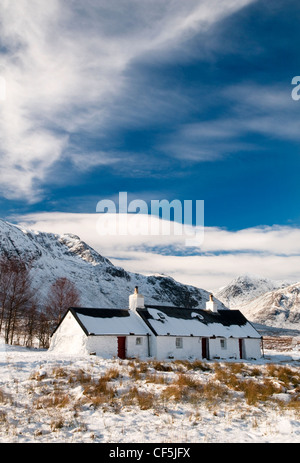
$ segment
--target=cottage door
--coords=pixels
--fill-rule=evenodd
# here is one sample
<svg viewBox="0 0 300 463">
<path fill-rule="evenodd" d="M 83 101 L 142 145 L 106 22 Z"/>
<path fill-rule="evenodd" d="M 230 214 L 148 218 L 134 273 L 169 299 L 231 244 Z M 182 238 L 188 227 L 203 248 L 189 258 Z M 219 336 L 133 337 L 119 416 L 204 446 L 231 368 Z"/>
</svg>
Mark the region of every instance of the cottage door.
<svg viewBox="0 0 300 463">
<path fill-rule="evenodd" d="M 202 358 L 204 359 L 208 359 L 208 339 L 206 338 L 202 338 Z"/>
<path fill-rule="evenodd" d="M 118 357 L 121 359 L 125 359 L 126 357 L 126 337 L 118 337 Z"/>
<path fill-rule="evenodd" d="M 240 338 L 239 341 L 239 349 L 240 359 L 243 359 L 244 357 L 244 343 L 242 338 Z"/>
</svg>

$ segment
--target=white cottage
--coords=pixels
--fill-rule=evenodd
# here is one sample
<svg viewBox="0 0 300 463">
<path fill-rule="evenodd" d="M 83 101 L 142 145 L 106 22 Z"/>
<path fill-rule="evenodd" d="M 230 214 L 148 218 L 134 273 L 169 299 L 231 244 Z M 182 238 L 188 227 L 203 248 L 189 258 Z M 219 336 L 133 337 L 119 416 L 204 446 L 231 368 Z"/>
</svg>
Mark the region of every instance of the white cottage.
<svg viewBox="0 0 300 463">
<path fill-rule="evenodd" d="M 50 346 L 51 351 L 74 354 L 94 354 L 106 358 L 120 357 L 118 358 L 135 357 L 144 358 L 150 356 L 150 344 L 149 339 L 150 335 L 150 331 L 137 314 L 130 310 L 114 309 L 74 308 L 70 308 L 52 335 Z"/>
<path fill-rule="evenodd" d="M 134 294 L 129 297 L 129 309 L 106 309 L 70 308 L 51 337 L 50 351 L 79 354 L 95 354 L 105 358 L 117 357 L 122 358 L 129 358 L 138 357 L 143 359 L 151 357 L 159 360 L 174 359 L 256 359 L 261 357 L 261 337 L 250 322 L 237 310 L 217 310 L 217 305 L 212 295 L 206 305 L 206 310 L 201 309 L 148 305 L 144 305 L 144 298 L 136 288 Z"/>
</svg>

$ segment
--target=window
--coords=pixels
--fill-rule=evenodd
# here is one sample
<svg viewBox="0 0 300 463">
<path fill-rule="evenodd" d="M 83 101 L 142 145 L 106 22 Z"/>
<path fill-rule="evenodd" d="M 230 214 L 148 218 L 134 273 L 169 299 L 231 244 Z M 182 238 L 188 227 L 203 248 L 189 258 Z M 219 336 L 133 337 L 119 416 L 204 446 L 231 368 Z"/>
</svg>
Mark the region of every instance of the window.
<svg viewBox="0 0 300 463">
<path fill-rule="evenodd" d="M 136 345 L 142 345 L 143 339 L 142 337 L 137 337 L 136 340 Z"/>
<path fill-rule="evenodd" d="M 183 348 L 183 339 L 181 338 L 176 338 L 176 348 Z"/>
<path fill-rule="evenodd" d="M 226 343 L 226 339 L 220 339 L 220 343 L 221 349 L 226 349 L 227 347 Z"/>
</svg>

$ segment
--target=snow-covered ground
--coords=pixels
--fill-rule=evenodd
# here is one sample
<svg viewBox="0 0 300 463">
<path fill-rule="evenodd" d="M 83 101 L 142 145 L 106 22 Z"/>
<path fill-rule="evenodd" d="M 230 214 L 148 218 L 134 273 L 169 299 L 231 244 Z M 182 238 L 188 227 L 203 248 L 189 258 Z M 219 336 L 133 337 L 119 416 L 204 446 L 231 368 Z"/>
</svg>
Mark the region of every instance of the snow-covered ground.
<svg viewBox="0 0 300 463">
<path fill-rule="evenodd" d="M 207 361 L 192 365 L 184 362 L 159 363 L 154 361 L 144 362 L 117 359 L 107 360 L 92 356 L 78 358 L 68 355 L 60 355 L 41 350 L 10 347 L 0 344 L 0 442 L 37 442 L 52 443 L 56 442 L 139 443 L 201 443 L 230 442 L 249 443 L 276 442 L 293 443 L 300 442 L 300 351 L 296 349 L 288 352 L 265 351 L 265 358 L 252 362 L 231 363 Z M 268 399 L 250 401 L 240 387 L 242 380 L 259 384 L 268 381 L 274 389 Z M 281 367 L 285 375 L 275 377 L 274 371 Z"/>
</svg>

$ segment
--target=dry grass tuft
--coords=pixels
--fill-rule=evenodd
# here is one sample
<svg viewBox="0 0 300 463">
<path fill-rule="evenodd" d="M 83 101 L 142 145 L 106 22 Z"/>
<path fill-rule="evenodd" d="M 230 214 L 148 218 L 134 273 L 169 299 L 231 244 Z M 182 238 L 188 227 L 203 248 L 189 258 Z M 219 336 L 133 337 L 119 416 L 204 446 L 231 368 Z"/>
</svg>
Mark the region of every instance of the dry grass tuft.
<svg viewBox="0 0 300 463">
<path fill-rule="evenodd" d="M 63 408 L 69 405 L 70 401 L 70 399 L 68 395 L 64 393 L 56 392 L 52 393 L 47 396 L 43 397 L 43 396 L 38 398 L 34 403 L 34 404 L 37 409 L 58 408 Z"/>
<path fill-rule="evenodd" d="M 0 389 L 0 403 L 5 404 L 10 403 L 12 402 L 11 397 L 10 395 L 4 392 L 4 391 Z"/>
<path fill-rule="evenodd" d="M 145 377 L 146 383 L 161 384 L 166 384 L 167 382 L 167 378 L 164 376 L 160 374 L 160 375 L 156 373 L 152 374 L 147 374 Z"/>
<path fill-rule="evenodd" d="M 295 387 L 299 386 L 300 380 L 300 373 L 294 371 L 290 368 L 286 366 L 275 365 L 273 364 L 268 364 L 266 370 L 268 374 L 268 375 L 273 377 L 280 381 L 283 386 L 288 388 L 289 387 L 293 386 Z"/>
<path fill-rule="evenodd" d="M 108 384 L 110 378 L 104 375 L 97 380 L 99 381 L 90 381 L 84 389 L 83 394 L 94 406 L 98 406 L 105 403 L 109 403 L 116 395 L 115 389 Z"/>
<path fill-rule="evenodd" d="M 123 404 L 127 406 L 132 405 L 138 405 L 141 410 L 146 410 L 154 407 L 155 403 L 155 396 L 153 393 L 145 391 L 139 391 L 137 387 L 133 385 L 126 393 L 122 395 L 121 400 Z"/>
<path fill-rule="evenodd" d="M 113 367 L 111 367 L 111 368 L 107 370 L 105 374 L 102 378 L 104 379 L 104 378 L 108 381 L 114 380 L 119 378 L 120 376 L 120 372 L 117 368 Z"/>
<path fill-rule="evenodd" d="M 51 376 L 55 378 L 65 378 L 69 377 L 70 373 L 61 367 L 57 367 L 59 368 L 55 368 L 52 370 L 52 374 Z"/>
<path fill-rule="evenodd" d="M 200 387 L 200 383 L 192 377 L 190 375 L 184 374 L 179 374 L 177 377 L 177 378 L 174 383 L 181 387 L 186 387 L 194 389 L 198 389 Z"/>
<path fill-rule="evenodd" d="M 174 370 L 170 364 L 158 361 L 152 361 L 150 365 L 157 371 L 170 372 Z"/>
<path fill-rule="evenodd" d="M 86 372 L 81 369 L 78 370 L 69 374 L 68 382 L 71 384 L 76 383 L 83 385 L 86 384 L 89 384 L 92 380 L 92 378 L 90 374 Z"/>
</svg>

